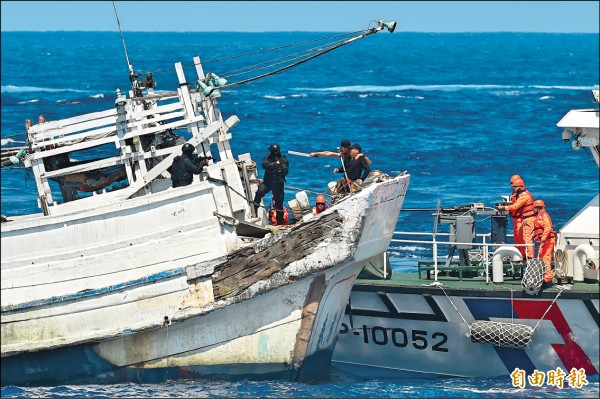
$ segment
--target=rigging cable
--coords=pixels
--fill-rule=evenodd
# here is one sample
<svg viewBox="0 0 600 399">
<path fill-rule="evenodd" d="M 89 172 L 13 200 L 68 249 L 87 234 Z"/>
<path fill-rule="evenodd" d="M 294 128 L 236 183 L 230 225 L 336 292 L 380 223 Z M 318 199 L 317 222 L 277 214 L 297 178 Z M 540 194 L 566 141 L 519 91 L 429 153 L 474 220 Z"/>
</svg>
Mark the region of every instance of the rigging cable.
<svg viewBox="0 0 600 399">
<path fill-rule="evenodd" d="M 222 86 L 221 89 L 237 86 L 244 84 L 273 75 L 298 66 L 312 59 L 325 54 L 333 50 L 374 33 L 378 32 L 378 29 L 372 28 L 362 34 L 343 41 L 337 44 L 318 52 L 311 56 L 291 64 L 270 72 L 247 79 Z"/>
<path fill-rule="evenodd" d="M 235 70 L 223 73 L 222 76 L 229 77 L 249 72 L 243 72 L 235 74 L 233 73 L 240 71 L 246 70 L 256 66 L 262 65 L 271 62 L 283 59 L 295 60 L 301 58 L 300 54 L 305 54 L 313 52 L 317 50 L 322 50 L 323 48 L 327 48 L 337 43 L 342 43 L 340 41 L 323 44 L 302 50 L 282 56 L 243 67 L 239 68 Z M 280 62 L 269 66 L 281 64 L 283 62 Z M 256 70 L 265 68 L 257 68 Z M 250 72 L 254 71 L 254 70 L 250 70 Z"/>
<path fill-rule="evenodd" d="M 314 54 L 293 63 L 272 71 L 240 81 L 227 84 L 219 87 L 219 90 L 223 90 L 227 88 L 231 88 L 258 80 L 296 67 L 310 60 L 327 53 L 333 50 L 377 32 L 383 29 L 381 26 L 377 28 L 372 28 L 362 31 L 357 31 L 362 33 L 345 40 L 333 44 L 319 51 Z M 137 101 L 144 101 L 156 98 L 162 98 L 168 95 L 176 95 L 176 92 L 167 92 L 157 96 L 132 97 L 132 100 Z M 194 89 L 190 88 L 190 91 L 198 92 L 200 89 L 196 88 Z"/>
<path fill-rule="evenodd" d="M 252 82 L 287 70 L 298 66 L 312 59 L 325 54 L 333 50 L 357 40 L 377 32 L 383 28 L 370 28 L 366 30 L 352 32 L 298 43 L 294 44 L 267 49 L 214 60 L 202 61 L 203 64 L 243 57 L 249 55 L 277 50 L 309 43 L 317 41 L 340 37 L 344 37 L 358 33 L 360 34 L 338 42 L 332 42 L 326 47 L 317 46 L 310 49 L 307 49 L 271 60 L 255 64 L 253 66 L 261 65 L 271 61 L 288 58 L 295 54 L 299 54 L 310 51 L 315 49 L 322 48 L 322 49 L 307 57 L 293 63 L 272 71 L 260 75 L 236 82 L 231 83 L 220 87 L 221 91 L 226 88 L 233 87 Z M 244 73 L 248 73 L 283 63 L 279 62 L 268 66 L 255 69 Z M 153 73 L 165 72 L 174 69 L 172 68 L 154 71 Z M 241 68 L 228 73 L 231 73 L 245 69 Z M 195 66 L 195 63 L 184 66 L 185 67 Z M 291 59 L 292 61 L 301 57 L 295 57 Z M 235 75 L 224 75 L 222 76 L 237 76 Z"/>
<path fill-rule="evenodd" d="M 348 36 L 353 35 L 360 32 L 364 32 L 364 29 L 359 31 L 351 32 L 338 35 L 330 36 L 296 43 L 265 49 L 255 51 L 217 59 L 209 60 L 202 60 L 203 65 L 211 63 L 219 62 L 243 57 L 247 56 L 252 55 L 274 51 L 280 50 L 291 47 L 298 46 L 315 42 L 325 40 Z M 157 70 L 152 73 L 158 73 L 170 71 L 176 68 L 166 68 L 164 69 Z M 182 66 L 185 68 L 192 67 L 196 66 L 195 62 L 194 64 L 188 64 Z"/>
<path fill-rule="evenodd" d="M 130 61 L 128 55 L 126 46 L 123 34 L 122 33 L 121 27 L 118 15 L 116 8 L 115 1 L 113 0 L 112 2 L 115 13 L 118 26 L 123 45 L 127 63 L 127 69 L 129 72 L 130 66 Z"/>
</svg>

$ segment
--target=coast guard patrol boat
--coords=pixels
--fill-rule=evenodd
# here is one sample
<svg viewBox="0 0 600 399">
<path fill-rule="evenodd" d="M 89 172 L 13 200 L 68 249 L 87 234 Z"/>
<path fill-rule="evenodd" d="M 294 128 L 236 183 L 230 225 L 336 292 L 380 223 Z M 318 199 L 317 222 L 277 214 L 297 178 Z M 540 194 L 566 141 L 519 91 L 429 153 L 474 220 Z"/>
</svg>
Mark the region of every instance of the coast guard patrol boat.
<svg viewBox="0 0 600 399">
<path fill-rule="evenodd" d="M 369 276 L 360 276 L 353 287 L 332 361 L 334 367 L 363 377 L 424 378 L 443 376 L 472 377 L 488 377 L 507 376 L 519 369 L 529 375 L 536 371 L 546 372 L 560 368 L 567 374 L 597 375 L 599 369 L 599 222 L 599 199 L 598 194 L 559 230 L 555 248 L 554 269 L 557 284 L 547 289 L 540 288 L 543 273 L 527 273 L 540 269 L 538 260 L 523 261 L 515 246 L 506 244 L 506 215 L 480 203 L 438 209 L 434 215 L 436 228 L 433 233 L 395 232 L 392 244 L 400 243 L 430 247 L 432 258 L 419 260 L 415 266 L 419 273 L 394 273 L 390 279 L 384 256 L 376 258 L 367 265 L 367 269 L 379 270 L 379 278 L 375 280 L 376 271 Z M 590 151 L 597 169 L 600 165 L 599 108 L 570 110 L 556 125 L 562 129 L 562 140 L 571 143 L 574 150 Z M 491 221 L 491 233 L 475 235 L 475 224 L 481 215 Z M 437 256 L 446 247 L 448 255 L 445 259 Z M 441 226 L 449 226 L 449 232 L 440 233 Z M 598 88 L 592 92 L 598 104 Z"/>
</svg>

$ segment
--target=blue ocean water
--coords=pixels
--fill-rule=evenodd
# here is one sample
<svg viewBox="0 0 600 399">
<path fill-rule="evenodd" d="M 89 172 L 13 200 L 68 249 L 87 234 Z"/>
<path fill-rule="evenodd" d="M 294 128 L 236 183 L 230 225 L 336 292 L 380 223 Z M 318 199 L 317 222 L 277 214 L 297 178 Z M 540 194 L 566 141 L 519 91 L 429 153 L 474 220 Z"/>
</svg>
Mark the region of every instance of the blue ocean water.
<svg viewBox="0 0 600 399">
<path fill-rule="evenodd" d="M 234 113 L 242 120 L 233 130 L 232 148 L 236 154 L 250 151 L 257 160 L 265 154 L 270 143 L 278 142 L 284 150 L 307 152 L 336 149 L 343 138 L 359 143 L 372 161 L 371 167 L 390 174 L 408 170 L 411 180 L 404 207 L 397 223 L 397 231 L 431 231 L 434 218 L 418 209 L 449 206 L 481 202 L 491 206 L 511 191 L 507 180 L 514 174 L 520 174 L 536 199 L 543 199 L 558 229 L 598 193 L 599 175 L 591 155 L 584 150 L 575 151 L 561 139 L 561 131 L 555 124 L 572 108 L 595 108 L 590 89 L 599 82 L 599 36 L 592 34 L 477 33 L 461 34 L 421 34 L 396 31 L 392 36 L 385 31 L 341 48 L 281 74 L 225 90 L 219 104 L 225 118 Z M 48 32 L 42 33 L 2 32 L 1 61 L 1 131 L 3 148 L 24 145 L 24 119 L 36 120 L 41 113 L 49 121 L 114 107 L 115 89 L 129 87 L 126 61 L 119 32 Z M 30 388 L 2 387 L 1 397 L 458 397 L 598 397 L 598 378 L 582 389 L 549 387 L 517 389 L 506 379 L 363 380 L 333 373 L 317 384 L 303 384 L 284 381 L 182 381 L 153 385 L 129 384 Z M 160 90 L 171 91 L 178 85 L 172 63 L 179 61 L 190 67 L 193 56 L 201 55 L 205 71 L 224 76 L 246 64 L 258 62 L 263 53 L 217 62 L 224 58 L 321 38 L 330 33 L 125 33 L 130 61 L 139 72 L 153 71 Z M 1 170 L 1 213 L 7 216 L 38 212 L 33 176 L 19 168 Z M 323 193 L 339 160 L 332 158 L 307 158 L 289 155 L 290 167 L 285 200 L 293 198 L 295 187 Z M 390 252 L 394 269 L 415 256 L 415 247 L 396 247 Z M 185 68 L 189 81 L 194 80 L 193 68 Z M 232 76 L 230 81 L 240 81 L 244 76 Z"/>
</svg>

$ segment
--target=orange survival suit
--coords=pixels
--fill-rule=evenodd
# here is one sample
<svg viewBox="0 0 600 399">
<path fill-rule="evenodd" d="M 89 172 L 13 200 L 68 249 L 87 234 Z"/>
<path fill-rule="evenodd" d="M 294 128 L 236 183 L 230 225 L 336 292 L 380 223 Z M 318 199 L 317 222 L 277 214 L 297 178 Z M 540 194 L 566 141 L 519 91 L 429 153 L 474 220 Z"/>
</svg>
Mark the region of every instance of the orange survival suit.
<svg viewBox="0 0 600 399">
<path fill-rule="evenodd" d="M 545 203 L 541 200 L 536 200 L 534 203 L 534 211 L 536 215 L 534 223 L 534 240 L 539 243 L 538 250 L 538 258 L 542 259 L 546 264 L 546 270 L 544 276 L 544 281 L 548 283 L 552 282 L 553 276 L 551 265 L 551 263 L 554 251 L 556 234 L 553 229 L 553 224 L 551 218 L 545 209 Z"/>
<path fill-rule="evenodd" d="M 500 209 L 507 210 L 513 219 L 514 235 L 514 244 L 530 244 L 525 247 L 521 246 L 517 247 L 525 261 L 526 258 L 533 258 L 534 249 L 533 246 L 533 234 L 535 215 L 533 205 L 533 196 L 525 189 L 525 185 L 522 179 L 518 178 L 513 180 L 513 195 L 511 195 L 511 205 L 505 206 L 501 206 Z"/>
</svg>

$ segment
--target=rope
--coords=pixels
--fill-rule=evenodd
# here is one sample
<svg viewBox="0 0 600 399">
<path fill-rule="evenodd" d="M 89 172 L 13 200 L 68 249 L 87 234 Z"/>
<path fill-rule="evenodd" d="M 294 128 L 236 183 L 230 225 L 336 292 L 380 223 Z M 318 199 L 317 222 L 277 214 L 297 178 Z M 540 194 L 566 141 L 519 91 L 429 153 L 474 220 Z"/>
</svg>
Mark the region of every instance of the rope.
<svg viewBox="0 0 600 399">
<path fill-rule="evenodd" d="M 365 37 L 374 33 L 379 32 L 382 28 L 371 28 L 364 31 L 356 31 L 359 32 L 363 32 L 361 34 L 350 38 L 325 48 L 312 55 L 291 64 L 269 72 L 260 75 L 236 82 L 230 83 L 219 87 L 218 89 L 222 91 L 225 89 L 245 84 L 277 74 L 292 68 L 294 68 L 308 61 L 354 41 Z M 163 97 L 166 95 L 174 95 L 178 93 L 174 92 L 168 92 L 158 96 L 133 97 L 132 100 L 143 101 L 153 98 L 158 98 Z M 254 72 L 261 69 L 281 64 L 282 63 L 276 63 L 268 66 L 245 72 L 246 73 Z M 152 73 L 156 73 L 175 69 L 173 68 L 169 68 L 155 71 Z M 190 88 L 190 92 L 199 92 L 198 88 L 194 89 Z M 203 62 L 204 63 L 213 62 L 217 60 Z M 187 67 L 196 64 L 186 65 Z M 281 46 L 285 48 L 290 46 Z M 235 58 L 238 56 L 233 56 L 231 58 Z M 297 60 L 298 57 L 292 58 Z M 343 34 L 347 36 L 348 34 Z M 260 65 L 260 63 L 255 65 Z"/>
<path fill-rule="evenodd" d="M 558 286 L 557 285 L 558 290 L 559 290 L 556 296 L 545 312 L 535 325 L 533 329 L 534 333 L 538 328 L 541 322 L 545 317 L 554 304 L 558 299 L 562 293 L 562 291 L 566 289 L 566 287 Z"/>
<path fill-rule="evenodd" d="M 325 46 L 317 46 L 310 48 L 299 51 L 269 60 L 239 68 L 235 70 L 223 73 L 223 76 L 227 77 L 231 77 L 248 73 L 256 71 L 284 63 L 284 61 L 280 62 L 254 69 L 250 69 L 250 68 L 265 64 L 269 62 L 280 60 L 285 60 L 289 61 L 299 59 L 303 56 L 308 53 L 315 52 L 317 49 L 320 50 Z M 328 44 L 324 47 L 329 47 L 333 44 Z M 243 71 L 245 72 L 238 72 Z"/>
<path fill-rule="evenodd" d="M 320 192 L 304 189 L 292 186 L 286 185 L 285 188 L 287 188 L 298 191 L 305 191 L 313 194 L 322 195 L 328 195 L 330 198 L 331 196 L 329 193 L 325 192 Z"/>
<path fill-rule="evenodd" d="M 247 74 L 261 70 L 274 67 L 274 66 L 283 64 L 290 61 L 301 59 L 306 55 L 303 55 L 313 49 L 307 49 L 302 51 L 273 59 L 250 65 L 237 69 L 237 70 L 225 72 L 223 75 L 225 77 L 232 77 L 240 75 Z M 274 62 L 273 63 L 266 65 L 265 64 L 270 62 Z M 262 64 L 264 66 L 257 67 Z M 275 63 L 278 60 L 283 60 Z M 294 55 L 298 55 L 294 57 Z"/>
<path fill-rule="evenodd" d="M 467 326 L 469 325 L 469 324 L 463 316 L 450 298 L 447 294 L 443 288 L 442 283 L 438 282 L 434 282 L 430 285 L 441 289 L 444 294 L 447 298 L 450 303 L 454 308 L 460 317 Z"/>
<path fill-rule="evenodd" d="M 564 278 L 567 276 L 568 254 L 567 250 L 563 250 L 557 249 L 554 254 L 555 262 L 555 271 L 556 275 L 560 278 Z"/>
<path fill-rule="evenodd" d="M 314 42 L 352 35 L 363 31 L 357 31 L 348 33 L 310 40 L 282 46 L 259 50 L 255 51 L 232 56 L 222 58 L 210 60 L 203 60 L 201 64 L 206 64 L 213 63 L 235 59 L 247 56 L 252 55 L 274 51 L 276 51 L 291 47 L 298 46 Z M 170 71 L 176 68 L 166 68 L 152 72 L 154 73 L 158 73 Z M 195 67 L 197 63 L 183 65 L 184 68 Z"/>
<path fill-rule="evenodd" d="M 233 188 L 224 180 L 215 178 L 208 176 L 207 179 L 208 181 L 220 183 L 226 185 L 232 191 L 238 195 L 246 201 L 252 204 L 252 205 L 256 205 L 257 207 L 265 209 L 266 211 L 270 211 L 264 206 L 259 204 L 255 204 L 253 200 L 248 199 L 246 195 L 239 192 Z M 275 210 L 276 212 L 280 212 L 281 211 Z"/>
<path fill-rule="evenodd" d="M 355 40 L 366 37 L 366 36 L 379 31 L 376 29 L 371 29 L 360 35 L 353 37 L 338 44 L 325 49 L 307 58 L 286 66 L 270 72 L 247 79 L 222 86 L 221 89 L 237 86 L 244 84 L 270 76 L 298 66 L 312 59 L 325 54 L 344 45 L 348 44 Z"/>
<path fill-rule="evenodd" d="M 254 161 L 249 162 L 251 163 L 246 163 L 246 167 L 247 170 L 249 171 L 256 170 L 257 168 L 256 162 Z M 242 170 L 243 168 L 243 163 L 245 163 L 245 162 L 240 161 L 236 161 L 236 164 L 239 170 Z"/>
</svg>

